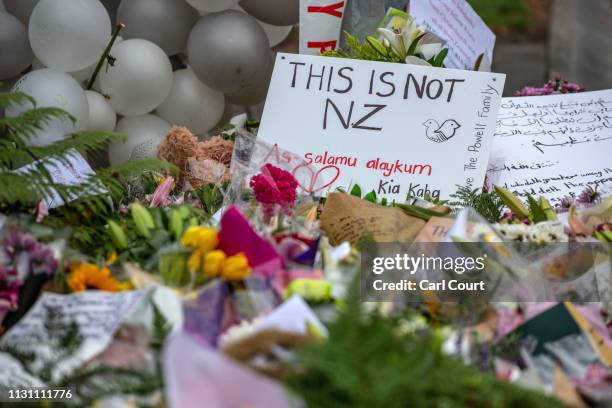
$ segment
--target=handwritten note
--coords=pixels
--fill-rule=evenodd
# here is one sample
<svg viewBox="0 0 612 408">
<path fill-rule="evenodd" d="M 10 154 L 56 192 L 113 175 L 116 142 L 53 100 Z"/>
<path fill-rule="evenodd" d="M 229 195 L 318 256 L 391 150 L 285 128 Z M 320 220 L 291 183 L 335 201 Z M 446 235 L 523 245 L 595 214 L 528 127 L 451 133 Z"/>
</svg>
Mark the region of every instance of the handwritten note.
<svg viewBox="0 0 612 408">
<path fill-rule="evenodd" d="M 41 387 L 45 386 L 44 382 L 28 373 L 17 359 L 6 353 L 0 352 L 0 386 L 9 388 L 16 387 Z"/>
<path fill-rule="evenodd" d="M 113 335 L 132 308 L 142 298 L 142 292 L 138 291 L 115 293 L 91 291 L 67 295 L 44 293 L 24 318 L 9 330 L 0 341 L 1 348 L 15 348 L 23 352 L 34 353 L 36 366 L 43 367 L 51 362 L 56 376 L 81 364 L 106 348 L 112 339 Z M 56 354 L 58 345 L 66 334 L 75 324 L 83 342 L 71 356 L 63 356 L 58 362 Z"/>
<path fill-rule="evenodd" d="M 488 171 L 489 184 L 500 185 L 520 195 L 545 196 L 554 203 L 558 203 L 565 195 L 577 195 L 589 185 L 602 193 L 612 193 L 612 90 L 536 97 L 504 98 L 498 116 L 493 149 Z"/>
<path fill-rule="evenodd" d="M 448 41 L 449 53 L 445 61 L 446 67 L 472 70 L 479 56 L 485 54 L 488 61 L 492 61 L 496 36 L 465 0 L 419 0 L 410 2 L 410 13 L 420 25 L 424 25 L 428 30 Z"/>
<path fill-rule="evenodd" d="M 82 155 L 75 150 L 71 150 L 65 155 L 64 160 L 59 160 L 55 158 L 45 159 L 43 164 L 49 173 L 55 183 L 67 186 L 75 186 L 89 183 L 91 176 L 96 175 L 94 171 Z M 49 196 L 45 201 L 47 208 L 55 208 L 66 204 L 60 195 L 55 191 L 50 198 Z M 36 169 L 40 162 L 34 162 L 15 171 L 22 174 L 27 174 Z M 104 193 L 107 190 L 101 185 L 92 184 L 88 190 L 90 192 Z M 79 197 L 73 195 L 67 199 L 73 200 Z"/>
<path fill-rule="evenodd" d="M 345 241 L 355 244 L 359 243 L 362 239 L 367 238 L 377 242 L 411 242 L 425 225 L 425 221 L 418 218 L 409 216 L 399 209 L 394 207 L 383 207 L 347 194 L 331 193 L 327 200 L 321 216 L 321 227 L 327 234 L 332 245 L 338 245 Z"/>
<path fill-rule="evenodd" d="M 309 189 L 313 194 L 322 195 L 341 187 L 347 190 L 357 182 L 364 192 L 374 190 L 378 196 L 404 201 L 407 196 L 445 198 L 456 191 L 457 186 L 480 186 L 483 182 L 498 109 L 505 78 L 503 74 L 497 74 L 368 61 L 279 53 L 277 58 L 259 131 L 258 138 L 300 155 L 305 165 L 319 166 Z M 297 167 L 294 174 L 305 170 Z"/>
</svg>

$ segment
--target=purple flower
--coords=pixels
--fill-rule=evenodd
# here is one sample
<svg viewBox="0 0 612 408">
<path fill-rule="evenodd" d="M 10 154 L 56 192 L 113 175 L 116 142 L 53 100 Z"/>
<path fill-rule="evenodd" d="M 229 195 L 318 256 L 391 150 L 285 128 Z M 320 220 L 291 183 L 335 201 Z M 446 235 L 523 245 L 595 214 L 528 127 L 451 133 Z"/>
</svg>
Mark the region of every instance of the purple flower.
<svg viewBox="0 0 612 408">
<path fill-rule="evenodd" d="M 575 201 L 574 197 L 570 196 L 564 196 L 561 200 L 560 204 L 555 208 L 555 213 L 560 214 L 568 212 L 569 208 L 573 205 Z"/>
<path fill-rule="evenodd" d="M 16 270 L 12 268 L 5 267 L 0 265 L 0 299 L 6 300 L 12 304 L 17 304 L 19 292 L 22 282 L 18 279 Z"/>
<path fill-rule="evenodd" d="M 30 273 L 39 274 L 43 273 L 51 276 L 57 268 L 58 264 L 51 249 L 47 246 L 41 244 L 31 235 L 23 232 L 16 228 L 10 230 L 7 236 L 1 243 L 0 248 L 6 255 L 10 265 L 22 267 L 25 258 L 26 276 Z"/>
<path fill-rule="evenodd" d="M 538 96 L 555 94 L 578 93 L 587 90 L 581 86 L 574 83 L 570 83 L 566 80 L 563 80 L 558 74 L 554 79 L 548 82 L 541 87 L 533 87 L 527 86 L 516 92 L 516 96 Z"/>
<path fill-rule="evenodd" d="M 598 199 L 600 195 L 595 189 L 589 186 L 588 186 L 581 192 L 576 201 L 582 204 L 591 204 L 595 203 Z"/>
</svg>

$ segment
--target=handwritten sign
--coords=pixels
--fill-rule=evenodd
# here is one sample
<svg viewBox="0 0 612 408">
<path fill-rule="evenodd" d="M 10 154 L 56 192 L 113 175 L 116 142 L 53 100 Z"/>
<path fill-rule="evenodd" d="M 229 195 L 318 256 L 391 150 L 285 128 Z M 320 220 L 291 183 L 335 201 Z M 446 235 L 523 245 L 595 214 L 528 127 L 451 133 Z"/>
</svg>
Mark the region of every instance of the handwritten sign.
<svg viewBox="0 0 612 408">
<path fill-rule="evenodd" d="M 115 293 L 95 291 L 89 291 L 68 295 L 58 295 L 45 292 L 24 318 L 9 330 L 1 339 L 0 346 L 14 348 L 34 354 L 36 365 L 43 366 L 52 360 L 55 376 L 60 376 L 64 372 L 80 365 L 106 348 L 112 339 L 113 335 L 127 315 L 142 297 L 142 292 L 136 291 Z M 59 361 L 54 353 L 72 324 L 75 324 L 83 341 L 76 352 L 69 356 L 64 356 Z"/>
<path fill-rule="evenodd" d="M 301 54 L 309 54 L 318 55 L 322 52 L 337 49 L 346 1 L 340 0 L 300 0 L 300 29 L 299 50 Z"/>
<path fill-rule="evenodd" d="M 410 14 L 414 17 L 418 24 L 422 25 L 448 42 L 449 53 L 445 61 L 445 67 L 472 70 L 480 55 L 485 54 L 490 62 L 493 58 L 493 51 L 496 38 L 494 34 L 465 0 L 418 0 L 410 2 Z"/>
<path fill-rule="evenodd" d="M 578 194 L 589 185 L 602 193 L 612 193 L 612 166 L 610 153 L 612 149 L 612 90 L 534 97 L 503 98 L 498 117 L 491 160 L 488 171 L 488 182 L 502 186 L 520 195 L 546 196 L 552 203 L 559 203 L 564 196 Z"/>
<path fill-rule="evenodd" d="M 75 150 L 69 150 L 62 161 L 55 158 L 45 159 L 44 166 L 55 183 L 67 186 L 75 186 L 90 183 L 89 179 L 96 174 L 82 155 Z M 52 196 L 47 198 L 45 201 L 47 208 L 55 208 L 64 205 L 64 201 L 56 191 Z M 34 162 L 16 170 L 17 173 L 26 174 L 36 169 L 40 162 Z M 107 190 L 101 185 L 91 185 L 88 191 L 91 192 L 103 193 Z M 73 200 L 79 197 L 75 196 L 72 196 L 68 199 Z"/>
<path fill-rule="evenodd" d="M 323 195 L 340 187 L 347 189 L 357 182 L 365 192 L 375 190 L 378 196 L 404 201 L 408 195 L 422 198 L 427 196 L 447 198 L 456 191 L 457 185 L 480 186 L 483 182 L 498 109 L 506 75 L 408 65 L 280 53 L 277 58 L 258 135 L 260 139 L 302 156 L 305 164 L 318 166 L 317 177 L 331 181 L 324 183 L 313 182 L 312 194 Z"/>
</svg>

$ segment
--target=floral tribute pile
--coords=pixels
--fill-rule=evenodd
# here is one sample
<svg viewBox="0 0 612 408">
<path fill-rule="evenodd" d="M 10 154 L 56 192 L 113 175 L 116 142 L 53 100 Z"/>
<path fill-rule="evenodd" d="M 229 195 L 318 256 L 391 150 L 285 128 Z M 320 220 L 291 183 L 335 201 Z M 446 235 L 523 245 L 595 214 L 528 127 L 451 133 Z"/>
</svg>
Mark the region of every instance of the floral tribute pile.
<svg viewBox="0 0 612 408">
<path fill-rule="evenodd" d="M 349 192 L 337 191 L 323 198 L 302 193 L 295 175 L 273 162 L 256 163 L 237 149 L 246 129 L 230 128 L 207 142 L 199 142 L 187 128 L 173 128 L 159 147 L 157 160 L 110 170 L 101 168 L 83 186 L 58 186 L 43 168 L 26 175 L 12 172 L 28 150 L 24 142 L 32 128 L 62 112 L 35 109 L 14 119 L 0 118 L 0 278 L 0 385 L 10 387 L 70 387 L 74 392 L 70 405 L 254 407 L 335 406 L 455 406 L 518 407 L 609 406 L 612 402 L 611 277 L 596 273 L 594 290 L 601 301 L 538 302 L 518 297 L 500 302 L 479 299 L 479 303 L 444 302 L 426 294 L 417 302 L 362 303 L 359 295 L 360 244 L 379 239 L 366 231 L 345 241 L 329 220 L 344 202 L 353 206 L 340 215 L 360 220 L 362 207 L 370 214 L 382 212 L 413 231 L 409 243 L 434 221 L 444 220 L 456 240 L 494 245 L 499 254 L 512 253 L 532 263 L 553 259 L 547 254 L 521 252 L 521 244 L 589 243 L 609 249 L 612 238 L 612 197 L 603 197 L 590 187 L 553 209 L 544 196 L 522 201 L 505 189 L 459 189 L 451 202 L 407 198 L 405 203 L 387 202 L 355 185 Z M 349 37 L 350 50 L 332 55 L 441 66 L 446 54 L 440 41 L 409 20 L 404 27 L 381 29 L 380 38 L 369 37 L 363 44 Z M 561 255 L 537 273 L 579 285 L 583 274 Z M 101 135 L 98 142 L 78 145 L 62 142 L 35 151 L 37 159 L 69 153 L 73 147 L 85 152 L 105 146 Z M 580 87 L 555 79 L 540 90 L 524 89 L 522 95 L 580 91 Z M 522 276 L 525 262 L 494 269 L 508 276 Z M 44 202 L 54 191 L 66 198 L 63 206 L 48 209 Z M 549 336 L 542 350 L 530 346 L 530 336 Z M 0 98 L 3 107 L 25 95 L 9 93 Z M 256 132 L 257 124 L 249 121 L 248 130 Z M 90 189 L 101 182 L 106 189 Z"/>
</svg>

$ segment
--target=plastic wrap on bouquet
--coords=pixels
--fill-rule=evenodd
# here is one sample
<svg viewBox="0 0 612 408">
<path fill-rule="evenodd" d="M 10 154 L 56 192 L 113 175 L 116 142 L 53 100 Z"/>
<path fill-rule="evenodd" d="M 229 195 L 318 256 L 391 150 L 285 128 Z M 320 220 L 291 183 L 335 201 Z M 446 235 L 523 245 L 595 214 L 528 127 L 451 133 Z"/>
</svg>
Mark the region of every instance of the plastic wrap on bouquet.
<svg viewBox="0 0 612 408">
<path fill-rule="evenodd" d="M 303 157 L 283 149 L 276 144 L 272 145 L 256 139 L 252 134 L 244 130 L 237 130 L 230 170 L 231 174 L 231 181 L 225 198 L 224 205 L 235 204 L 248 216 L 257 215 L 256 210 L 264 211 L 263 218 L 268 218 L 272 214 L 287 212 L 289 203 L 293 199 L 292 207 L 298 202 L 303 202 L 308 195 L 321 195 L 330 184 L 323 174 L 314 166 L 306 162 Z M 284 172 L 288 172 L 295 180 L 296 185 L 286 185 L 285 183 L 292 184 L 292 181 L 283 176 Z M 257 197 L 253 188 L 254 184 L 260 189 L 262 197 Z M 293 186 L 297 197 L 290 194 Z M 279 175 L 275 173 L 280 173 L 277 169 L 285 171 Z M 257 202 L 264 205 L 258 207 Z"/>
<path fill-rule="evenodd" d="M 466 242 L 480 242 L 482 251 L 487 254 L 487 274 L 493 271 L 501 273 L 498 289 L 492 299 L 498 301 L 580 301 L 587 302 L 600 301 L 598 277 L 607 274 L 610 278 L 611 270 L 610 258 L 607 248 L 601 242 L 564 242 L 558 238 L 563 228 L 562 224 L 555 222 L 544 222 L 529 226 L 521 224 L 491 226 L 472 209 L 466 209 L 459 214 L 455 223 L 447 235 L 447 241 L 455 242 L 463 248 L 476 249 L 471 245 L 460 245 Z M 523 235 L 528 239 L 514 239 L 503 232 L 509 228 L 524 230 Z"/>
</svg>

